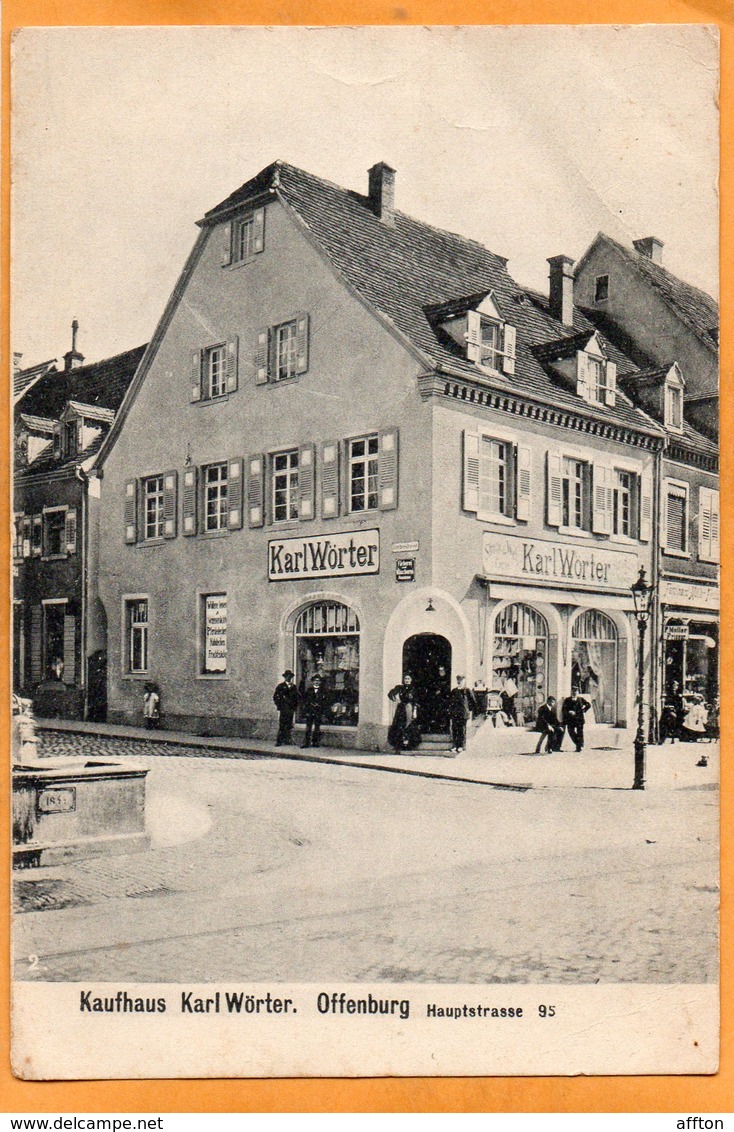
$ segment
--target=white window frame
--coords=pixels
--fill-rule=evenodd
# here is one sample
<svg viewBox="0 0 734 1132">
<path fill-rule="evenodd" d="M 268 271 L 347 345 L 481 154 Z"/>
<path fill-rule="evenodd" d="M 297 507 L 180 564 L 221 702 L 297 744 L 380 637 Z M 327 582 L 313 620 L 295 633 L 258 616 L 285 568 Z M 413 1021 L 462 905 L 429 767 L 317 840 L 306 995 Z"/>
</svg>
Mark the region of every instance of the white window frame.
<svg viewBox="0 0 734 1132">
<path fill-rule="evenodd" d="M 619 466 L 615 463 L 613 467 L 614 481 L 612 489 L 612 498 L 611 537 L 621 541 L 639 541 L 639 515 L 641 486 L 639 474 L 631 469 Z M 622 493 L 628 493 L 629 503 L 629 510 L 628 531 L 614 529 L 617 524 L 618 510 L 623 497 Z M 629 477 L 630 483 L 626 488 L 619 482 L 622 476 Z"/>
<path fill-rule="evenodd" d="M 164 537 L 164 514 L 165 476 L 162 474 L 143 477 L 142 482 L 142 541 L 157 541 Z M 158 501 L 154 523 L 156 528 L 153 533 L 149 533 L 148 508 L 148 501 L 152 497 Z M 161 487 L 151 497 L 148 493 L 148 485 L 154 481 L 159 481 Z"/>
<path fill-rule="evenodd" d="M 122 677 L 130 679 L 142 679 L 147 678 L 150 668 L 151 616 L 151 604 L 149 594 L 145 593 L 123 594 L 121 599 L 122 605 L 122 631 L 121 635 L 122 651 Z M 145 628 L 142 637 L 144 642 L 145 662 L 145 668 L 136 669 L 132 668 L 133 644 L 132 624 L 129 617 L 128 610 L 135 603 L 146 602 L 146 621 L 136 623 Z"/>
<path fill-rule="evenodd" d="M 274 382 L 287 381 L 298 377 L 298 318 L 293 318 L 274 326 Z"/>
<path fill-rule="evenodd" d="M 201 501 L 202 511 L 202 534 L 214 534 L 228 530 L 228 461 L 217 461 L 203 466 L 201 477 L 202 484 L 201 489 L 202 497 Z M 209 494 L 210 488 L 214 491 L 217 502 L 216 515 L 216 524 L 210 526 Z M 217 479 L 209 482 L 209 473 L 215 469 L 219 470 Z"/>
<path fill-rule="evenodd" d="M 561 516 L 563 521 L 566 505 L 566 485 L 569 481 L 566 470 L 566 461 L 572 461 L 577 464 L 582 464 L 585 470 L 582 481 L 583 489 L 582 502 L 582 520 L 587 522 L 590 526 L 579 526 L 574 522 L 560 523 L 559 532 L 592 537 L 593 533 L 590 528 L 592 503 L 591 494 L 593 489 L 591 478 L 593 463 L 593 458 L 579 455 L 569 450 L 564 449 L 561 453 L 562 462 L 561 475 Z M 568 517 L 571 518 L 571 500 L 569 487 L 568 492 Z"/>
<path fill-rule="evenodd" d="M 56 607 L 60 606 L 66 608 L 69 603 L 68 598 L 50 598 L 41 600 L 42 615 L 41 626 L 41 663 L 42 683 L 48 679 L 49 658 L 48 653 L 48 619 L 47 612 L 49 607 Z"/>
<path fill-rule="evenodd" d="M 300 516 L 300 452 L 298 448 L 292 448 L 273 453 L 270 457 L 270 501 L 271 515 L 273 524 L 280 524 L 296 522 Z M 285 491 L 285 504 L 287 513 L 285 517 L 278 517 L 276 511 L 277 507 L 276 496 L 277 491 Z M 287 459 L 287 468 L 277 469 L 276 465 L 279 459 Z M 276 480 L 285 477 L 285 485 L 276 488 Z M 290 513 L 295 510 L 295 514 Z"/>
<path fill-rule="evenodd" d="M 66 505 L 56 507 L 47 507 L 42 510 L 42 561 L 56 561 L 68 558 L 68 553 L 66 547 L 66 516 L 69 509 Z M 62 550 L 54 553 L 49 553 L 47 549 L 47 517 L 54 514 L 63 514 L 62 543 Z"/>
<path fill-rule="evenodd" d="M 691 555 L 690 546 L 690 485 L 685 481 L 666 478 L 663 481 L 664 529 L 664 538 L 663 553 L 670 556 L 689 559 Z M 669 546 L 668 509 L 668 498 L 672 493 L 684 499 L 684 520 L 683 529 L 685 545 L 683 550 Z"/>
<path fill-rule="evenodd" d="M 589 401 L 598 404 L 605 405 L 608 387 L 607 360 L 594 354 L 587 354 L 588 395 Z"/>
<path fill-rule="evenodd" d="M 248 262 L 256 254 L 255 243 L 255 217 L 253 212 L 234 221 L 233 228 L 233 262 L 238 263 Z M 244 250 L 242 236 L 247 233 Z"/>
<path fill-rule="evenodd" d="M 679 433 L 683 432 L 683 414 L 684 392 L 682 387 L 667 382 L 665 388 L 664 422 L 667 428 Z M 673 420 L 674 403 L 677 403 L 677 420 Z"/>
<path fill-rule="evenodd" d="M 351 438 L 346 441 L 347 453 L 347 482 L 346 486 L 347 502 L 347 513 L 360 515 L 369 513 L 379 510 L 379 433 L 375 432 Z M 365 506 L 361 508 L 354 508 L 353 475 L 354 469 L 359 465 L 364 465 L 363 479 L 364 483 L 364 498 Z M 363 442 L 366 446 L 365 454 L 354 456 L 353 446 Z M 369 490 L 371 476 L 374 480 L 374 493 Z M 374 442 L 375 446 L 374 452 L 369 452 L 369 445 Z M 374 494 L 374 506 L 369 506 L 370 497 Z M 370 465 L 374 461 L 374 472 L 370 472 Z"/>
<path fill-rule="evenodd" d="M 220 342 L 204 348 L 203 353 L 202 400 L 214 400 L 224 396 L 227 390 L 227 370 L 228 362 L 226 342 Z"/>
<path fill-rule="evenodd" d="M 502 373 L 504 356 L 504 324 L 500 321 L 481 313 L 480 318 L 480 335 L 479 360 L 477 364 L 493 373 Z M 484 334 L 487 329 L 492 329 L 494 344 L 490 346 L 484 343 Z M 485 348 L 491 359 L 485 358 Z"/>
</svg>

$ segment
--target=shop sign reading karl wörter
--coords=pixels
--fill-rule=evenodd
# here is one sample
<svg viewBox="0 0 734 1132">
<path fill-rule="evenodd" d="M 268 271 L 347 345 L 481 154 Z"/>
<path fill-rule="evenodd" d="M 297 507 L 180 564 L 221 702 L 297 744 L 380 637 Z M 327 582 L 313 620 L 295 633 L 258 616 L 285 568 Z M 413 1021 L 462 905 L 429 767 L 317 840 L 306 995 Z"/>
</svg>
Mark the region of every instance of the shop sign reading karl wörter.
<svg viewBox="0 0 734 1132">
<path fill-rule="evenodd" d="M 499 534 L 485 531 L 483 535 L 483 573 L 487 578 L 554 586 L 627 592 L 638 576 L 638 557 L 634 552 L 611 549 Z"/>
<path fill-rule="evenodd" d="M 380 529 L 370 529 L 324 535 L 271 540 L 268 545 L 268 581 L 280 581 L 326 577 L 378 574 L 380 564 Z"/>
</svg>

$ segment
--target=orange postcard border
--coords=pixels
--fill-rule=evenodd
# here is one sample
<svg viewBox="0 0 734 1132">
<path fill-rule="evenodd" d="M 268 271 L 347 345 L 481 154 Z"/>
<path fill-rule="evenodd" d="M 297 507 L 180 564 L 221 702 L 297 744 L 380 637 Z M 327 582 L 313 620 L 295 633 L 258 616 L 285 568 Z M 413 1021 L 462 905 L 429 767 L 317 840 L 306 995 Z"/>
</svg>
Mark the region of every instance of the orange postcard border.
<svg viewBox="0 0 734 1132">
<path fill-rule="evenodd" d="M 6 768 L 0 806 L 5 820 L 0 879 L 3 960 L 0 981 L 0 1111 L 37 1113 L 148 1112 L 635 1112 L 731 1113 L 734 1094 L 734 1037 L 732 1026 L 733 913 L 731 899 L 734 847 L 731 797 L 732 770 L 721 758 L 722 893 L 722 960 L 721 1003 L 721 1069 L 714 1077 L 426 1078 L 151 1081 L 23 1082 L 12 1077 L 9 1065 L 9 794 Z M 603 5 L 585 0 L 469 0 L 423 0 L 414 6 L 403 0 L 401 6 L 373 0 L 191 0 L 4 0 L 2 15 L 2 266 L 1 277 L 3 373 L 9 374 L 10 43 L 14 29 L 26 26 L 195 25 L 477 24 L 680 23 L 715 23 L 721 35 L 721 378 L 724 391 L 732 382 L 734 323 L 731 289 L 734 278 L 734 214 L 732 186 L 734 179 L 734 62 L 734 8 L 729 0 L 702 0 L 696 5 L 667 0 L 609 0 Z M 9 562 L 9 470 L 10 398 L 8 381 L 1 383 L 0 415 L 3 425 L 0 470 L 0 526 L 3 561 Z M 732 458 L 730 445 L 722 444 L 722 482 L 724 563 L 734 562 Z M 5 749 L 9 743 L 9 649 L 0 654 L 0 728 Z M 0 612 L 0 640 L 9 641 L 9 571 L 2 572 Z M 723 697 L 722 752 L 728 749 L 733 727 L 734 692 Z M 734 635 L 723 634 L 721 657 L 722 675 L 734 669 Z M 727 569 L 722 570 L 722 622 L 734 611 Z M 734 407 L 721 397 L 722 435 L 733 436 Z"/>
</svg>

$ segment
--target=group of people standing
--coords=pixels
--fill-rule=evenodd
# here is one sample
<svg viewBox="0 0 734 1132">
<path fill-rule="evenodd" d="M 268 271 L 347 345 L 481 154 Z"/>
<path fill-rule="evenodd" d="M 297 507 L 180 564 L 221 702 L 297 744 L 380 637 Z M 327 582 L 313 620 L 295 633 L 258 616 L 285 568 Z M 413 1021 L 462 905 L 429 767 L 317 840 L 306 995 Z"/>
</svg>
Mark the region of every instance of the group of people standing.
<svg viewBox="0 0 734 1132">
<path fill-rule="evenodd" d="M 560 721 L 557 714 L 555 697 L 549 696 L 538 710 L 536 721 L 536 729 L 540 734 L 535 753 L 540 754 L 545 743 L 547 753 L 560 752 L 566 730 L 578 753 L 584 748 L 584 732 L 585 716 L 591 707 L 590 702 L 580 696 L 577 689 L 573 688 L 570 695 L 562 701 Z"/>
<path fill-rule="evenodd" d="M 292 730 L 296 711 L 301 705 L 306 726 L 303 748 L 319 747 L 321 740 L 321 726 L 328 703 L 328 693 L 323 676 L 318 671 L 301 693 L 294 683 L 294 672 L 288 668 L 282 673 L 283 680 L 276 687 L 272 698 L 279 713 L 279 726 L 275 746 L 292 745 Z"/>
<path fill-rule="evenodd" d="M 688 742 L 697 741 L 703 738 L 718 738 L 718 701 L 707 707 L 704 697 L 701 693 L 691 693 L 685 697 L 678 681 L 673 680 L 668 688 L 659 721 L 659 738 L 661 745 L 668 739 Z"/>
<path fill-rule="evenodd" d="M 467 721 L 478 710 L 474 693 L 466 687 L 464 675 L 457 675 L 455 686 L 447 692 L 440 682 L 435 693 L 437 702 L 431 706 L 430 713 L 438 728 L 449 727 L 452 741 L 451 753 L 460 753 L 465 750 Z M 412 676 L 406 672 L 401 683 L 392 688 L 387 697 L 397 705 L 388 733 L 388 744 L 398 753 L 415 750 L 420 744 L 423 731 L 419 717 L 419 707 Z"/>
</svg>

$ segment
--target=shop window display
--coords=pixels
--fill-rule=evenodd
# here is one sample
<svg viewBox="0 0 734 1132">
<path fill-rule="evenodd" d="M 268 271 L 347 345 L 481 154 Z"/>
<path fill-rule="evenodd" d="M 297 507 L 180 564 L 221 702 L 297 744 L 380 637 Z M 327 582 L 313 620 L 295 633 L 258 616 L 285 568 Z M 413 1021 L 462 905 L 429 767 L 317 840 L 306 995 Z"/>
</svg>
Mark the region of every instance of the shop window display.
<svg viewBox="0 0 734 1132">
<path fill-rule="evenodd" d="M 615 625 L 608 616 L 597 610 L 587 610 L 578 617 L 573 625 L 572 635 L 573 639 L 571 677 L 571 687 L 575 689 L 591 703 L 592 714 L 589 721 L 615 724 L 617 712 L 617 633 Z"/>
<path fill-rule="evenodd" d="M 516 687 L 515 709 L 519 726 L 535 721 L 538 707 L 545 701 L 547 695 L 548 663 L 548 628 L 544 617 L 528 606 L 518 603 L 505 607 L 498 615 L 495 622 L 492 665 L 493 669 L 493 691 L 498 692 Z"/>
<path fill-rule="evenodd" d="M 348 607 L 338 602 L 319 602 L 307 607 L 299 614 L 295 628 L 295 665 L 297 686 L 302 697 L 314 675 L 319 674 L 326 689 L 326 709 L 323 722 L 327 725 L 356 726 L 359 718 L 359 684 L 360 630 L 358 616 Z M 296 716 L 297 722 L 304 722 L 300 705 Z"/>
</svg>

